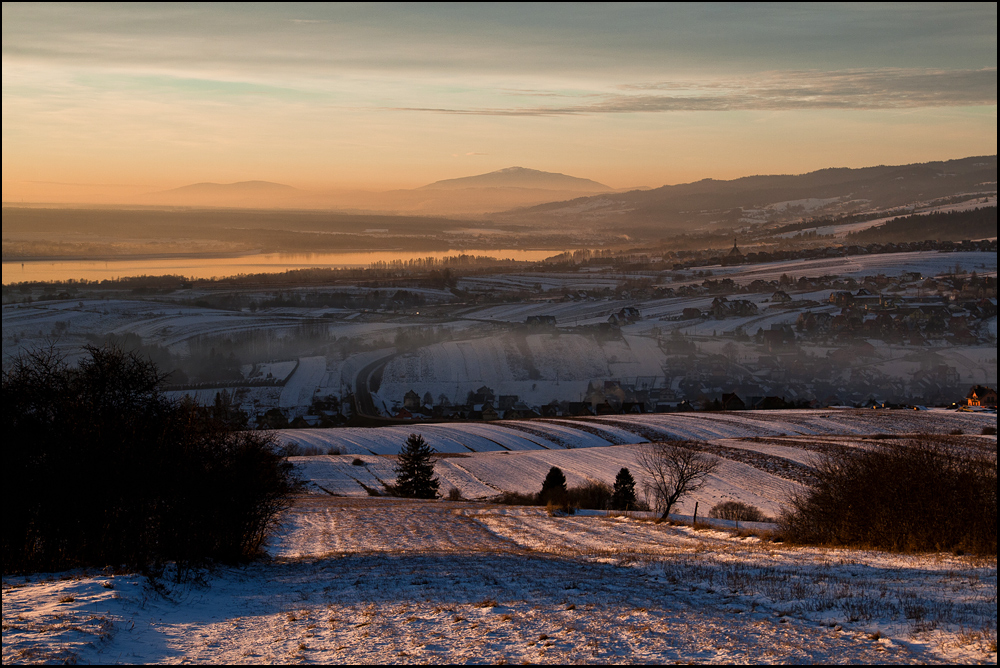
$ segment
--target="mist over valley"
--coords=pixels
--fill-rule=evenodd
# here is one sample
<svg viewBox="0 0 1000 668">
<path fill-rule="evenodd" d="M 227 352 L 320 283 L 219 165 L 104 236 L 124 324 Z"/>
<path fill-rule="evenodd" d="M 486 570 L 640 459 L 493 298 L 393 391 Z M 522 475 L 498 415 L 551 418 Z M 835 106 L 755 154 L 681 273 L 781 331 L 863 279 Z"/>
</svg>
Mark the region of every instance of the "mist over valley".
<svg viewBox="0 0 1000 668">
<path fill-rule="evenodd" d="M 728 4 L 117 4 L 3 3 L 2 335 L 3 365 L 3 664 L 621 664 L 997 663 L 997 234 L 996 3 L 806 5 Z"/>
</svg>

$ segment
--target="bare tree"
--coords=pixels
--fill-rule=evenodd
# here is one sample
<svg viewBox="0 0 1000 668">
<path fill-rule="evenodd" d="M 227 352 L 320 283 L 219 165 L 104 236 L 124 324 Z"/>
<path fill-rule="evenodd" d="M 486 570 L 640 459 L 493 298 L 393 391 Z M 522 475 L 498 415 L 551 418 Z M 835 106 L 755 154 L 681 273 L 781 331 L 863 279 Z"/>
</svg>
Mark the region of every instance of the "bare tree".
<svg viewBox="0 0 1000 668">
<path fill-rule="evenodd" d="M 662 510 L 660 521 L 666 520 L 673 506 L 684 496 L 700 490 L 704 485 L 708 476 L 714 472 L 720 463 L 716 457 L 699 452 L 698 443 L 681 441 L 673 442 L 652 443 L 639 447 L 637 460 L 646 475 L 642 486 L 648 501 L 658 510 Z"/>
</svg>

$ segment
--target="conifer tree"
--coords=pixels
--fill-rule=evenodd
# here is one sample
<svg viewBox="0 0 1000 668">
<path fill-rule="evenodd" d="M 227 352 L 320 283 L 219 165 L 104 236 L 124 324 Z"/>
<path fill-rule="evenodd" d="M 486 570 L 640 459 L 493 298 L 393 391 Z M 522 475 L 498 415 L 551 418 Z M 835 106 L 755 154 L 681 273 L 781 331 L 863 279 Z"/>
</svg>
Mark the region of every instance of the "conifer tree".
<svg viewBox="0 0 1000 668">
<path fill-rule="evenodd" d="M 611 508 L 614 510 L 626 510 L 636 507 L 635 481 L 628 468 L 624 467 L 618 472 L 613 488 L 611 500 Z"/>
<path fill-rule="evenodd" d="M 567 489 L 566 478 L 560 468 L 553 466 L 549 471 L 543 483 L 539 496 L 540 502 L 544 504 L 551 501 L 558 502 L 562 500 L 567 493 Z"/>
<path fill-rule="evenodd" d="M 439 480 L 433 476 L 434 462 L 432 457 L 434 451 L 419 434 L 410 434 L 400 453 L 396 468 L 397 478 L 394 488 L 396 494 L 405 498 L 434 499 L 438 498 Z"/>
</svg>

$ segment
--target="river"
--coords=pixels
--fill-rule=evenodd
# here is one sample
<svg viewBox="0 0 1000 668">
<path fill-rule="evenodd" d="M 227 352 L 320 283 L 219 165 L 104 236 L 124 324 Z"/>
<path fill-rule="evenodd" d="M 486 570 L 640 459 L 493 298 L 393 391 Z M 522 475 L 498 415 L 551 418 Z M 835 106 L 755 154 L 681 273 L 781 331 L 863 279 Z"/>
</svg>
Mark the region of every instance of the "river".
<svg viewBox="0 0 1000 668">
<path fill-rule="evenodd" d="M 2 281 L 4 285 L 21 282 L 83 280 L 94 281 L 141 275 L 178 275 L 193 279 L 203 279 L 243 274 L 274 273 L 297 269 L 316 268 L 343 268 L 366 267 L 376 262 L 389 262 L 431 257 L 439 260 L 447 256 L 465 255 L 486 256 L 524 261 L 539 261 L 557 254 L 557 250 L 483 249 L 415 253 L 404 251 L 388 251 L 296 254 L 286 253 L 260 254 L 218 257 L 189 256 L 149 257 L 132 257 L 121 259 L 49 259 L 2 262 Z"/>
</svg>

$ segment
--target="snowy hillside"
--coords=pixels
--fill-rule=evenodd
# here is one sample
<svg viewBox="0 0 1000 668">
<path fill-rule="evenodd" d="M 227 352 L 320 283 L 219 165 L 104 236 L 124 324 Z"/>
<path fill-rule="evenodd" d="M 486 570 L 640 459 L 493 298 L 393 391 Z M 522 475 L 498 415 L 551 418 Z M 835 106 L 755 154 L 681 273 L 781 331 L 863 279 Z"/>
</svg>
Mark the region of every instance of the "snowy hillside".
<svg viewBox="0 0 1000 668">
<path fill-rule="evenodd" d="M 79 572 L 3 578 L 3 663 L 147 664 L 333 664 L 588 663 L 807 664 L 996 663 L 996 561 L 945 554 L 892 554 L 855 550 L 789 547 L 719 530 L 698 530 L 594 513 L 549 518 L 542 509 L 491 506 L 486 504 L 322 497 L 300 498 L 286 515 L 283 529 L 270 544 L 271 560 L 237 567 L 218 566 L 194 572 L 186 582 L 176 582 L 171 567 L 160 578 L 133 573 Z"/>
<path fill-rule="evenodd" d="M 277 433 L 280 442 L 344 453 L 294 458 L 303 478 L 322 491 L 339 496 L 365 497 L 395 480 L 393 455 L 397 454 L 409 433 L 419 433 L 435 450 L 448 456 L 439 459 L 435 471 L 442 481 L 442 493 L 457 487 L 465 498 L 485 499 L 506 491 L 537 493 L 550 466 L 562 468 L 571 487 L 593 480 L 611 484 L 620 468 L 628 467 L 641 485 L 642 473 L 636 459 L 636 448 L 644 442 L 691 439 L 705 442 L 704 450 L 722 458 L 724 463 L 701 492 L 683 500 L 677 512 L 691 514 L 697 501 L 704 511 L 720 501 L 737 500 L 760 507 L 766 514 L 777 514 L 790 493 L 809 477 L 813 465 L 825 451 L 835 447 L 870 447 L 872 434 L 895 435 L 964 433 L 977 435 L 986 427 L 996 427 L 996 415 L 942 411 L 891 411 L 826 410 L 822 411 L 760 411 L 618 416 L 580 420 L 503 421 L 484 424 L 447 424 L 338 429 L 286 430 Z M 966 436 L 963 442 L 996 453 L 996 436 Z"/>
</svg>

